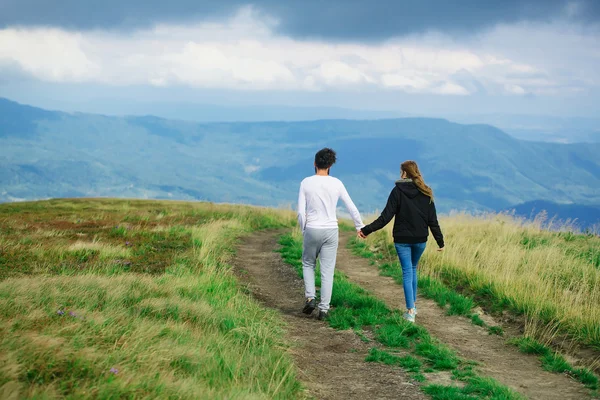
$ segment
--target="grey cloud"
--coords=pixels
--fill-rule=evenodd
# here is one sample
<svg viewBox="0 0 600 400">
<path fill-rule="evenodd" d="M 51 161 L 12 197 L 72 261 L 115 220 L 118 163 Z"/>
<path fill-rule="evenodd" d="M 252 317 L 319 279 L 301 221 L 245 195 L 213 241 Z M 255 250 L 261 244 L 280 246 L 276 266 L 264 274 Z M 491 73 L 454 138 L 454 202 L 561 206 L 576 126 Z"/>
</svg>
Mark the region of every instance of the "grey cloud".
<svg viewBox="0 0 600 400">
<path fill-rule="evenodd" d="M 389 0 L 367 1 L 362 0 L 294 1 L 270 0 L 222 0 L 218 1 L 170 0 L 147 0 L 141 1 L 105 0 L 92 2 L 77 0 L 0 0 L 0 27 L 16 25 L 43 25 L 58 26 L 70 29 L 132 29 L 151 26 L 159 22 L 185 22 L 201 20 L 218 20 L 233 14 L 242 6 L 250 3 L 259 11 L 277 17 L 281 23 L 277 28 L 279 32 L 295 37 L 369 41 L 432 30 L 453 34 L 469 34 L 501 22 L 509 23 L 527 20 L 549 20 L 559 17 L 575 19 L 582 22 L 595 23 L 600 22 L 600 2 L 593 0 L 581 0 L 577 14 L 566 17 L 567 0 L 496 0 L 492 1 L 468 0 L 455 1 L 441 0 Z"/>
</svg>

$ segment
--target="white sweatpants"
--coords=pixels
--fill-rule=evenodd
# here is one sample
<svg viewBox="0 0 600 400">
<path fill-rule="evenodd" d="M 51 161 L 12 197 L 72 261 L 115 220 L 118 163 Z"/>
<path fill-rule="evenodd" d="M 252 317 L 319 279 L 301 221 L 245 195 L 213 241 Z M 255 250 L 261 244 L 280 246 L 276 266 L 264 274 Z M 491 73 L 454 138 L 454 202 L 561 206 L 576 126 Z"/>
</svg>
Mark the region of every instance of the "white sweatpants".
<svg viewBox="0 0 600 400">
<path fill-rule="evenodd" d="M 339 239 L 338 229 L 320 229 L 306 228 L 304 232 L 303 253 L 302 259 L 303 267 L 303 274 L 305 286 L 305 294 L 306 298 L 316 298 L 315 279 L 315 270 L 318 257 L 320 261 L 321 285 L 321 299 L 318 308 L 323 311 L 328 311 L 331 299 L 335 266 Z"/>
</svg>

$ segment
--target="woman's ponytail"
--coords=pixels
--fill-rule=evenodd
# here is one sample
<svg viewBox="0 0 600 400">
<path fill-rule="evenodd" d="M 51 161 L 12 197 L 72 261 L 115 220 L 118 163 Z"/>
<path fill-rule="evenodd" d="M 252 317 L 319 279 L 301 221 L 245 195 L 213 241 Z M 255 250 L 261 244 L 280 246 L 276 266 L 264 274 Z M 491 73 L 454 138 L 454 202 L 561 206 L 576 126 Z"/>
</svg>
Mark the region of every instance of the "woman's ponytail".
<svg viewBox="0 0 600 400">
<path fill-rule="evenodd" d="M 401 171 L 405 172 L 408 178 L 412 179 L 414 183 L 421 192 L 427 196 L 433 201 L 434 197 L 433 191 L 424 181 L 416 162 L 411 160 L 401 163 Z"/>
</svg>

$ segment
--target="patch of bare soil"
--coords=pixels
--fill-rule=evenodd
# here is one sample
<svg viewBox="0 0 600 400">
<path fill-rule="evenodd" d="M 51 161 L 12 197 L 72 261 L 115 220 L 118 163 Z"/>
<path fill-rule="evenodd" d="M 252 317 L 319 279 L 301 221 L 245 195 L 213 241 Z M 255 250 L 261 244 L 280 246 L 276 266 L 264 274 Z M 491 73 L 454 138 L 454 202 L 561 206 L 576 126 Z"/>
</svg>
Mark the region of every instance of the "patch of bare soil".
<svg viewBox="0 0 600 400">
<path fill-rule="evenodd" d="M 480 363 L 479 369 L 486 375 L 532 399 L 548 400 L 553 399 L 581 399 L 590 398 L 590 393 L 584 386 L 565 375 L 547 372 L 543 370 L 537 357 L 521 353 L 512 345 L 507 344 L 504 338 L 496 335 L 490 335 L 486 329 L 472 324 L 466 317 L 447 316 L 444 309 L 440 308 L 434 301 L 418 296 L 418 313 L 416 322 L 426 328 L 432 335 L 456 350 L 461 357 Z M 369 261 L 354 255 L 346 246 L 352 234 L 342 232 L 338 251 L 337 268 L 349 277 L 348 278 L 386 302 L 392 308 L 405 309 L 403 287 L 394 282 L 392 278 L 380 276 L 376 266 L 370 265 Z"/>
<path fill-rule="evenodd" d="M 238 247 L 234 264 L 237 273 L 248 286 L 253 295 L 265 305 L 278 310 L 286 323 L 287 339 L 292 346 L 290 351 L 299 372 L 299 378 L 307 389 L 308 395 L 318 399 L 425 399 L 426 397 L 404 371 L 398 368 L 376 363 L 366 363 L 364 360 L 368 353 L 370 346 L 364 343 L 351 331 L 338 331 L 328 327 L 327 323 L 300 313 L 304 300 L 303 284 L 292 269 L 282 261 L 281 256 L 274 251 L 278 246 L 277 242 L 281 232 L 259 232 L 245 238 Z"/>
</svg>

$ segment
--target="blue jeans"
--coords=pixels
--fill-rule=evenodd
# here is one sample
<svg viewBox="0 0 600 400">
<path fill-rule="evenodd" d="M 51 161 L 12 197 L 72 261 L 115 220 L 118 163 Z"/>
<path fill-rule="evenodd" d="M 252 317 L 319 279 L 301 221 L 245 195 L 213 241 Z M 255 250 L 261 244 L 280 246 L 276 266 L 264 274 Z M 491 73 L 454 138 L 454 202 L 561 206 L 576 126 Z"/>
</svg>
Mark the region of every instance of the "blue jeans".
<svg viewBox="0 0 600 400">
<path fill-rule="evenodd" d="M 395 243 L 395 247 L 397 252 L 402 269 L 403 282 L 403 286 L 407 310 L 414 308 L 417 296 L 417 268 L 419 260 L 423 253 L 426 247 L 426 242 L 413 244 Z"/>
</svg>

